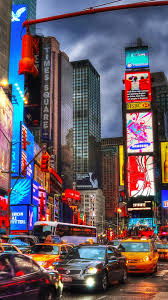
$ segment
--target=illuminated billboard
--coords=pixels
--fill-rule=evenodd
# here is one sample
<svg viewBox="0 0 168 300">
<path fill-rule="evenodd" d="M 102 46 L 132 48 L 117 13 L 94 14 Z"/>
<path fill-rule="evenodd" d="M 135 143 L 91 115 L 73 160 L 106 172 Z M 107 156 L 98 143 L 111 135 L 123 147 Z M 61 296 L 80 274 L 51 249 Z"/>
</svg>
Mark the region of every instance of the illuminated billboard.
<svg viewBox="0 0 168 300">
<path fill-rule="evenodd" d="M 34 206 L 29 206 L 29 230 L 32 230 L 33 228 L 33 226 L 36 221 L 38 221 L 38 207 L 36 206 L 32 207 Z"/>
<path fill-rule="evenodd" d="M 125 101 L 128 102 L 147 101 L 151 101 L 151 82 L 150 73 L 149 71 L 145 71 L 143 72 L 139 72 L 125 73 Z"/>
<path fill-rule="evenodd" d="M 142 225 L 147 226 L 151 228 L 153 227 L 153 222 L 152 218 L 130 218 L 128 224 L 128 229 L 131 229 L 133 227 Z"/>
<path fill-rule="evenodd" d="M 4 189 L 7 193 L 8 189 L 9 172 L 8 174 L 8 172 L 10 168 L 9 163 L 9 158 L 11 154 L 10 151 L 10 142 L 12 142 L 12 138 L 13 120 L 13 107 L 11 103 L 2 88 L 0 86 L 0 172 L 0 189 Z M 3 171 L 5 172 L 7 173 L 3 173 Z"/>
<path fill-rule="evenodd" d="M 162 206 L 164 208 L 168 208 L 168 190 L 162 190 L 161 192 Z"/>
<path fill-rule="evenodd" d="M 28 163 L 33 159 L 34 155 L 34 137 L 33 135 L 27 127 L 21 122 L 21 158 L 20 162 L 21 162 L 20 170 L 23 170 Z M 33 178 L 34 160 L 27 166 L 25 174 L 27 178 Z"/>
<path fill-rule="evenodd" d="M 120 175 L 120 185 L 123 186 L 124 186 L 124 152 L 123 145 L 119 145 L 119 161 Z"/>
<path fill-rule="evenodd" d="M 13 176 L 19 176 L 20 160 L 20 143 L 19 145 L 20 137 L 20 121 L 23 121 L 23 117 L 24 101 L 23 102 L 24 94 L 24 75 L 18 75 L 19 63 L 20 58 L 21 60 L 22 44 L 22 40 L 20 34 L 24 35 L 27 29 L 22 27 L 23 22 L 27 19 L 27 5 L 12 5 L 11 33 L 10 46 L 9 70 L 9 83 L 12 84 L 12 93 L 14 97 L 15 101 L 13 101 L 13 128 L 14 136 L 13 134 L 12 157 L 12 166 Z"/>
<path fill-rule="evenodd" d="M 161 161 L 162 177 L 162 183 L 167 183 L 168 185 L 168 142 L 161 142 Z"/>
<path fill-rule="evenodd" d="M 148 155 L 144 156 L 130 156 L 128 157 L 127 166 L 127 179 L 128 193 L 129 197 L 148 196 L 154 196 L 154 172 L 153 157 Z"/>
<path fill-rule="evenodd" d="M 126 48 L 125 50 L 126 68 L 126 69 L 145 68 L 145 67 L 148 68 L 149 66 L 149 56 L 148 47 L 146 46 L 142 47 L 136 47 Z"/>
<path fill-rule="evenodd" d="M 128 110 L 144 110 L 151 109 L 151 103 L 149 102 L 129 102 L 131 103 L 127 103 L 126 108 Z"/>
<path fill-rule="evenodd" d="M 16 180 L 17 179 L 12 179 L 11 182 L 11 187 L 13 188 L 11 193 L 10 202 L 11 205 L 31 204 L 31 179 L 26 179 L 22 178 L 24 179 L 18 179 L 17 183 Z M 15 183 L 16 181 L 16 185 Z"/>
<path fill-rule="evenodd" d="M 10 207 L 11 213 L 10 229 L 11 231 L 15 231 L 17 230 L 21 231 L 25 231 L 29 228 L 27 228 L 28 220 L 28 206 L 26 205 L 20 205 L 22 206 L 17 205 L 16 206 L 12 206 Z"/>
<path fill-rule="evenodd" d="M 97 189 L 98 187 L 98 180 L 95 174 L 96 173 L 90 172 L 88 173 L 77 173 L 76 175 L 76 179 L 77 189 Z"/>
<path fill-rule="evenodd" d="M 132 153 L 138 153 L 153 152 L 153 136 L 152 117 L 152 113 L 150 112 L 138 112 L 134 113 L 127 113 L 126 116 L 126 121 L 127 137 L 126 135 L 127 141 L 127 152 L 131 154 Z"/>
</svg>

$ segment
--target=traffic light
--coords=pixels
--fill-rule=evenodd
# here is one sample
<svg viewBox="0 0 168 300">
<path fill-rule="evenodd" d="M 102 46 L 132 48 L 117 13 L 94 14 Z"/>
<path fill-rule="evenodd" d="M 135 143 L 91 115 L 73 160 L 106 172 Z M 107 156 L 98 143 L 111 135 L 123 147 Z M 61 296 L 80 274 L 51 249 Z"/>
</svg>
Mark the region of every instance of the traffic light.
<svg viewBox="0 0 168 300">
<path fill-rule="evenodd" d="M 43 152 L 42 154 L 41 163 L 41 171 L 44 172 L 49 172 L 49 159 L 50 157 L 48 153 L 47 152 Z"/>
<path fill-rule="evenodd" d="M 33 37 L 27 32 L 22 38 L 22 53 L 21 57 L 22 57 L 20 61 L 19 62 L 19 75 L 24 74 L 30 74 L 34 77 L 36 77 L 38 75 L 38 71 L 35 65 L 35 59 L 33 51 L 34 47 L 35 48 L 33 44 Z"/>
</svg>

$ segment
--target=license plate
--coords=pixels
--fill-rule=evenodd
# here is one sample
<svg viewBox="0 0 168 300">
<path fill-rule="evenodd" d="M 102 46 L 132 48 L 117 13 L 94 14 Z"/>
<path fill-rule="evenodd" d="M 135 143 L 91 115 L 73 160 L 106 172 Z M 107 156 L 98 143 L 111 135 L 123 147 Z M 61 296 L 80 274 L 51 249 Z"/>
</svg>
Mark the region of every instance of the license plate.
<svg viewBox="0 0 168 300">
<path fill-rule="evenodd" d="M 70 277 L 64 277 L 66 276 L 62 277 L 62 282 L 72 282 L 72 278 Z"/>
</svg>

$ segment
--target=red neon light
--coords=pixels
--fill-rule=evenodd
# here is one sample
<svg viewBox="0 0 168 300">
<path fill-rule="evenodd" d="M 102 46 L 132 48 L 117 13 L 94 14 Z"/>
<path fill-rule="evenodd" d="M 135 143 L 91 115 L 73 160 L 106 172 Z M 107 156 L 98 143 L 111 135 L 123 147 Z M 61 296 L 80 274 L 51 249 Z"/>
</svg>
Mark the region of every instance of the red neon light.
<svg viewBox="0 0 168 300">
<path fill-rule="evenodd" d="M 60 176 L 56 173 L 54 169 L 50 168 L 50 170 L 49 170 L 51 174 L 53 174 L 58 181 L 62 184 L 63 184 L 63 182 Z"/>
<path fill-rule="evenodd" d="M 80 200 L 80 193 L 78 191 L 69 189 L 66 189 L 65 192 L 64 198 L 66 199 L 67 198 L 71 198 L 75 200 Z"/>
</svg>

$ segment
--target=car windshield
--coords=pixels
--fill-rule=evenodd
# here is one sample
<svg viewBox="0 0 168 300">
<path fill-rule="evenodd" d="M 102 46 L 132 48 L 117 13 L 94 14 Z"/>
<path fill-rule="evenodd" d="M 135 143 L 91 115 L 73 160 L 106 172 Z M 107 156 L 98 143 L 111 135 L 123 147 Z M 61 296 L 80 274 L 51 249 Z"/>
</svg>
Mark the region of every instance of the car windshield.
<svg viewBox="0 0 168 300">
<path fill-rule="evenodd" d="M 104 260 L 105 258 L 105 248 L 93 247 L 74 247 L 69 253 L 66 258 L 69 259 L 81 259 Z"/>
<path fill-rule="evenodd" d="M 148 242 L 124 242 L 122 243 L 121 243 L 124 252 L 149 252 L 150 250 L 150 246 Z"/>
<path fill-rule="evenodd" d="M 156 244 L 157 249 L 168 249 L 168 244 Z"/>
<path fill-rule="evenodd" d="M 16 238 L 17 239 L 9 239 L 9 243 L 16 245 L 29 246 L 30 246 L 30 244 L 25 242 L 21 240 Z"/>
<path fill-rule="evenodd" d="M 19 252 L 13 247 L 9 245 L 6 245 L 2 244 L 3 247 L 5 252 L 17 252 L 15 253 Z"/>
<path fill-rule="evenodd" d="M 34 254 L 43 254 L 58 255 L 59 253 L 59 246 L 49 245 L 34 245 L 36 246 L 32 246 L 29 250 L 29 253 Z"/>
</svg>

